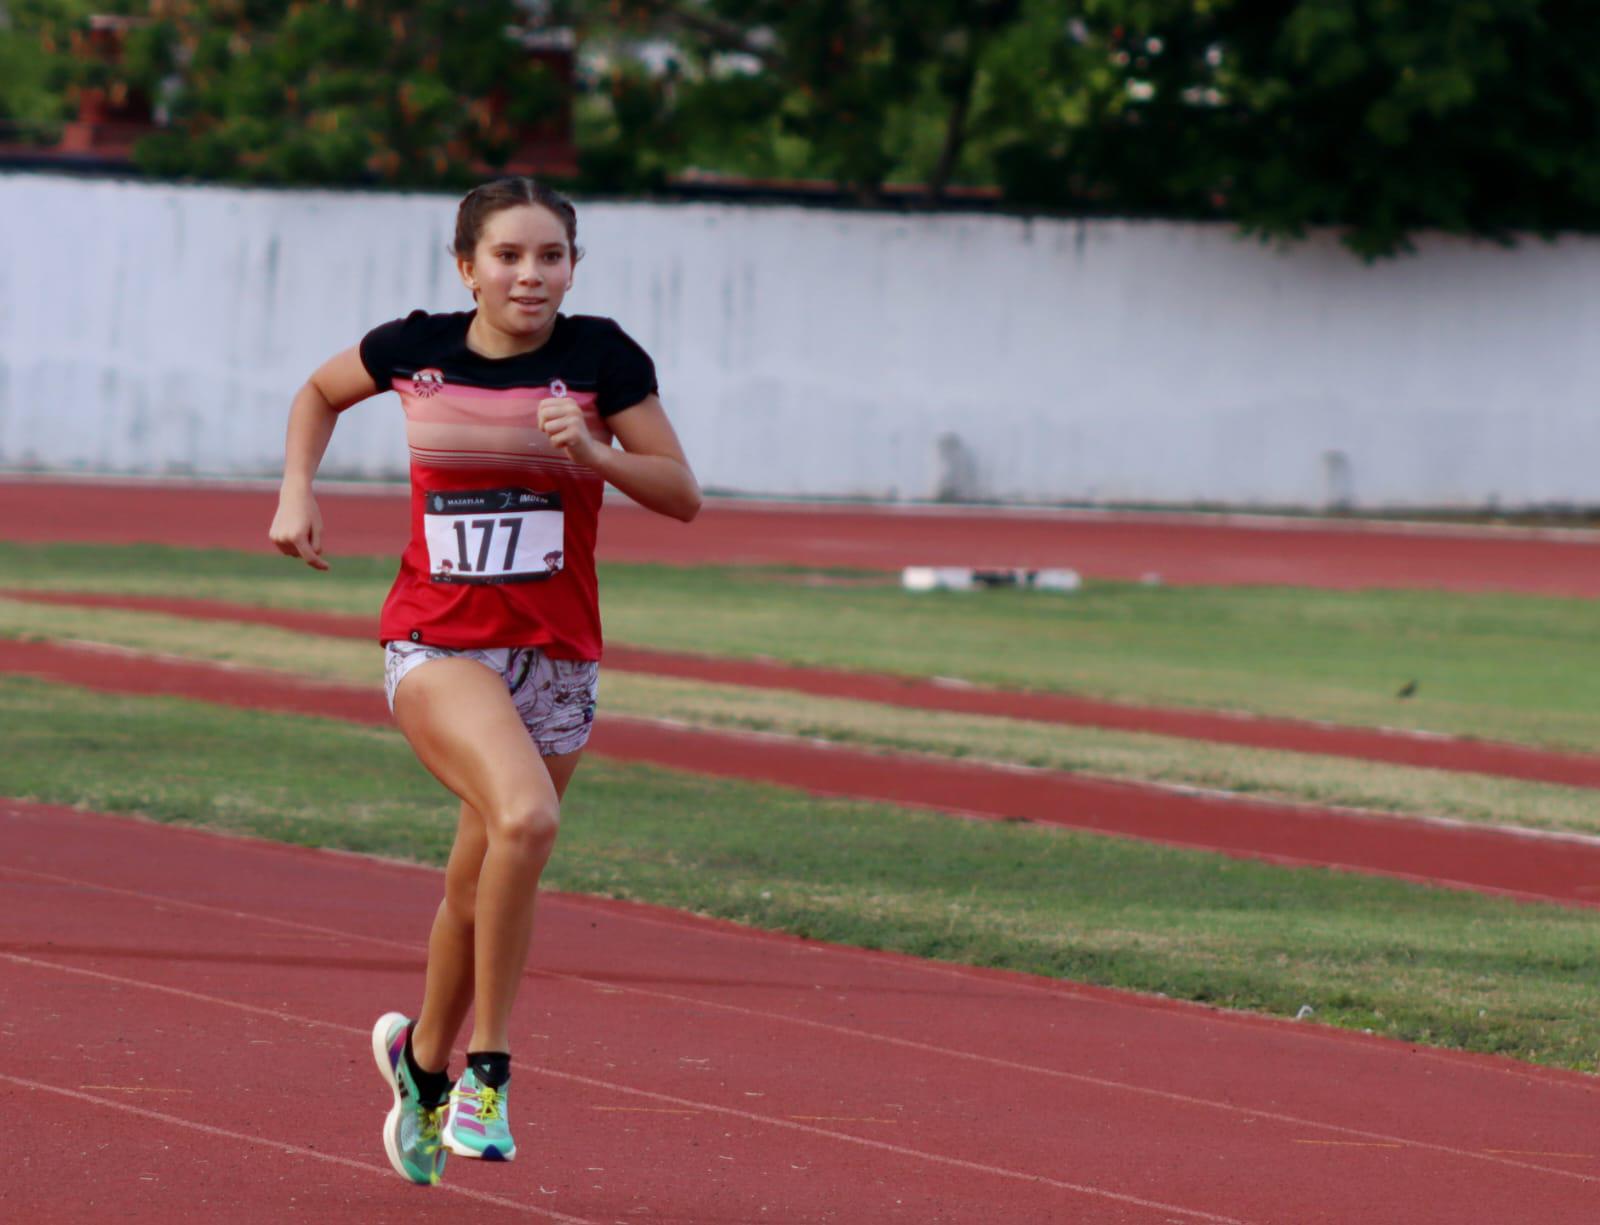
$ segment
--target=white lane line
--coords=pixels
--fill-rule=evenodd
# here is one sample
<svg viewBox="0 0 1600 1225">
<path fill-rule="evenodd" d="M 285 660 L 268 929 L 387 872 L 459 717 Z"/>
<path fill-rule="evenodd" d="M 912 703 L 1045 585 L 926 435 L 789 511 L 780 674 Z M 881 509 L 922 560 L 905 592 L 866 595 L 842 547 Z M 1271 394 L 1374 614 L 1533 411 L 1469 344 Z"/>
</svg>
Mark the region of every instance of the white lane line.
<svg viewBox="0 0 1600 1225">
<path fill-rule="evenodd" d="M 532 970 L 534 976 L 577 983 L 606 992 L 631 994 L 768 1021 L 774 1021 L 871 1042 L 879 1042 L 947 1059 L 955 1059 L 1231 1114 L 1303 1128 L 1311 1128 L 1382 1144 L 1392 1144 L 1599 1184 L 1600 1178 L 1568 1170 L 1509 1159 L 1497 1150 L 1473 1150 L 1236 1104 L 963 1050 L 796 1016 L 631 985 L 616 984 L 558 971 Z M 418 945 L 307 923 L 92 883 L 30 870 L 0 867 L 0 872 L 23 873 L 111 893 L 317 933 L 417 953 L 422 951 Z"/>
<path fill-rule="evenodd" d="M 792 952 L 882 965 L 882 953 L 835 944 L 790 944 L 778 933 L 753 928 L 748 931 L 730 930 L 719 923 L 692 921 L 630 909 L 611 900 L 563 892 L 560 904 L 621 921 L 742 943 L 755 939 L 768 943 L 788 944 Z M 1024 977 L 992 978 L 968 968 L 904 956 L 895 959 L 897 969 L 968 984 L 979 983 L 1055 1001 L 1148 1012 L 1154 1005 L 1135 1000 L 1120 1000 L 1081 990 L 1071 983 L 1031 981 Z M 363 940 L 417 954 L 420 946 L 249 912 L 238 911 L 0 864 L 0 873 L 11 871 L 147 901 L 153 900 L 330 935 Z M 1286 1035 L 1295 1025 L 1285 1019 L 1237 1012 L 1178 1000 L 1163 1000 L 1159 1010 L 1216 1024 Z M 1448 1052 L 1413 1047 L 1409 1058 L 1428 1060 L 1456 1069 L 1464 1066 L 1546 1086 L 1591 1093 L 1588 1082 L 1560 1080 L 1519 1067 L 1464 1060 Z M 132 822 L 154 834 L 170 831 L 211 838 L 226 838 L 228 848 L 272 855 L 282 852 L 282 845 L 185 826 L 168 826 L 134 816 L 108 817 L 79 809 L 83 816 Z M 319 848 L 317 853 L 356 862 L 366 869 L 391 874 L 438 876 L 441 869 L 337 849 Z M 1343 1050 L 1377 1051 L 1375 1044 L 1363 1042 L 1356 1035 L 1325 1029 L 1319 1031 L 1319 1041 L 1337 1043 Z M 0 808 L 0 815 L 31 820 L 31 814 Z M 799 1021 L 784 1014 L 755 1012 L 757 1016 Z M 1036 1069 L 1044 1074 L 1065 1075 L 1043 1067 Z M 734 1007 L 696 1000 L 712 1007 Z M 612 986 L 612 990 L 645 990 Z M 969 1053 L 967 1057 L 978 1059 L 987 1057 Z M 848 1031 L 866 1037 L 867 1031 Z"/>
<path fill-rule="evenodd" d="M 1045 1176 L 928 1152 L 886 1142 L 832 1131 L 800 1122 L 760 1115 L 734 1108 L 697 1102 L 666 1094 L 619 1085 L 575 1074 L 539 1068 L 540 1074 L 582 1085 L 672 1103 L 681 1107 L 710 1111 L 815 1136 L 844 1141 L 861 1146 L 965 1170 L 1012 1179 L 1178 1215 L 1188 1219 L 1227 1225 L 1245 1225 L 1237 1219 L 1090 1186 L 1053 1179 Z"/>
<path fill-rule="evenodd" d="M 1238 1219 L 1009 1168 L 933 1153 L 707 1102 L 701 1102 L 534 1065 L 520 1072 L 691 1110 L 722 1115 L 919 1160 L 1173 1214 L 1193 1220 L 1225 1225 L 1247 1225 Z M 31 968 L 50 970 L 175 996 L 189 1000 L 275 1018 L 293 1024 L 327 1029 L 366 1037 L 366 1030 L 336 1022 L 302 1016 L 146 981 L 8 953 L 0 953 L 0 959 Z M 81 1098 L 110 1107 L 166 1118 L 119 1103 L 0 1074 L 0 1078 Z M 171 1121 L 230 1136 L 238 1135 L 175 1118 Z M 382 1170 L 346 1159 L 326 1157 L 364 1169 Z M 302 1151 L 273 1141 L 259 1141 L 287 1151 Z M 578 1218 L 560 1217 L 571 1222 Z"/>
<path fill-rule="evenodd" d="M 864 498 L 831 498 L 820 500 L 711 495 L 704 497 L 703 508 L 741 514 L 788 514 L 827 520 L 846 514 L 885 519 L 943 518 L 1129 524 L 1210 528 L 1213 524 L 1268 530 L 1388 536 L 1455 536 L 1493 540 L 1550 540 L 1600 544 L 1600 533 L 1592 528 L 1484 522 L 1459 522 L 1394 518 L 1331 518 L 1326 516 L 1175 508 L 1171 509 L 1090 506 L 964 505 L 954 511 L 948 503 L 917 501 L 887 503 Z M 278 493 L 280 480 L 243 477 L 178 478 L 162 475 L 41 472 L 0 465 L 0 483 L 46 486 L 46 497 L 57 493 L 49 486 L 113 486 L 204 495 L 210 492 Z M 342 496 L 404 498 L 411 487 L 406 481 L 384 480 L 369 481 L 319 480 L 319 489 Z M 623 514 L 642 514 L 637 506 L 608 485 L 605 496 Z"/>
<path fill-rule="evenodd" d="M 233 1131 L 30 1079 L 0 1073 L 0 1080 L 31 1091 L 44 1092 L 212 1136 L 266 1147 L 291 1156 L 309 1158 L 393 1180 L 398 1177 L 391 1168 L 322 1152 L 309 1148 Z M 536 1207 L 522 1201 L 445 1183 L 430 1189 L 572 1225 L 594 1225 L 586 1219 Z"/>
<path fill-rule="evenodd" d="M 1594 528 L 1420 520 L 1399 518 L 1335 519 L 1322 516 L 1191 509 L 1141 509 L 1130 507 L 1064 507 L 963 505 L 956 511 L 947 503 L 910 501 L 890 503 L 854 498 L 808 501 L 710 496 L 703 503 L 709 509 L 725 509 L 737 512 L 793 514 L 820 519 L 855 514 L 876 518 L 988 519 L 1051 522 L 1085 522 L 1210 528 L 1214 525 L 1284 531 L 1389 536 L 1452 536 L 1489 540 L 1565 540 L 1600 545 L 1600 535 Z M 280 484 L 262 479 L 256 483 L 262 492 L 277 492 Z M 67 478 L 53 472 L 37 479 L 48 485 Z M 365 483 L 344 482 L 356 492 L 368 492 Z M 632 513 L 638 510 L 615 493 L 616 502 Z M 8 479 L 25 480 L 28 474 L 18 469 Z M 172 479 L 123 477 L 115 479 L 159 481 Z M 100 483 L 100 476 L 77 478 Z M 399 483 L 392 488 L 404 492 L 405 486 Z M 344 488 L 335 481 L 328 488 Z"/>
<path fill-rule="evenodd" d="M 764 1020 L 780 1020 L 802 1027 L 889 1044 L 949 1059 L 958 1059 L 1163 1100 L 1189 1106 L 1205 1108 L 1297 1127 L 1308 1127 L 1359 1138 L 1359 1142 L 1418 1149 L 1578 1179 L 1585 1182 L 1600 1182 L 1600 1178 L 1490 1155 L 1494 1150 L 1466 1150 L 1443 1144 L 1387 1134 L 1179 1093 L 1080 1073 L 1070 1072 L 843 1026 L 650 989 L 629 986 L 621 987 L 560 972 L 540 972 L 543 976 L 654 997 L 699 1008 L 710 1008 Z"/>
</svg>

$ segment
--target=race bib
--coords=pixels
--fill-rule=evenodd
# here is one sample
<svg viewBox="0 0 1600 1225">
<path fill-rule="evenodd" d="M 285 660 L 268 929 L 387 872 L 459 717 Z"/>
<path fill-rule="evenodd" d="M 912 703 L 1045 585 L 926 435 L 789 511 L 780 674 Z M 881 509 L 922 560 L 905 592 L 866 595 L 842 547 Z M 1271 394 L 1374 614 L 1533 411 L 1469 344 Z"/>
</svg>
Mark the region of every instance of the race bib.
<svg viewBox="0 0 1600 1225">
<path fill-rule="evenodd" d="M 560 493 L 537 493 L 523 488 L 424 493 L 424 525 L 431 581 L 449 583 L 504 583 L 543 580 L 560 571 L 563 563 L 564 518 Z"/>
</svg>

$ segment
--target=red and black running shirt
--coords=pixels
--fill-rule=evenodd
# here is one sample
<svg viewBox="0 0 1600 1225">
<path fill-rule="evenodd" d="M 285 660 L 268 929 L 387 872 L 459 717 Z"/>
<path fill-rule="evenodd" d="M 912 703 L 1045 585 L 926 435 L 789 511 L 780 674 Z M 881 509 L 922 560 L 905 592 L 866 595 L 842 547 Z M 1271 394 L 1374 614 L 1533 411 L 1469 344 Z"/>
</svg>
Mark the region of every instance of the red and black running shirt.
<svg viewBox="0 0 1600 1225">
<path fill-rule="evenodd" d="M 410 458 L 411 535 L 381 617 L 379 637 L 456 648 L 537 646 L 556 659 L 599 660 L 602 646 L 594 552 L 604 481 L 595 471 L 572 461 L 537 428 L 538 403 L 563 391 L 582 407 L 592 436 L 610 445 L 606 417 L 639 403 L 658 388 L 652 359 L 609 318 L 559 315 L 549 340 L 534 352 L 498 359 L 477 355 L 465 343 L 473 312 L 432 315 L 420 310 L 370 331 L 360 343 L 360 358 L 379 388 L 397 391 L 404 409 Z"/>
</svg>

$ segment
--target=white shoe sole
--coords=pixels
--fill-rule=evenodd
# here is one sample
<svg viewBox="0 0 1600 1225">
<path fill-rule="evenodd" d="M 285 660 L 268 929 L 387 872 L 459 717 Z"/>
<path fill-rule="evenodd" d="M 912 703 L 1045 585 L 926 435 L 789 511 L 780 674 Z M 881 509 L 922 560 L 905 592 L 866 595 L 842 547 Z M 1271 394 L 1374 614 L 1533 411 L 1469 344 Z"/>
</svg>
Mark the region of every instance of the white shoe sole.
<svg viewBox="0 0 1600 1225">
<path fill-rule="evenodd" d="M 416 1182 L 407 1171 L 400 1157 L 397 1143 L 402 1102 L 400 1089 L 394 1070 L 389 1062 L 387 1034 L 396 1021 L 409 1022 L 403 1014 L 392 1012 L 380 1017 L 372 1031 L 372 1048 L 376 1065 L 393 1095 L 393 1104 L 386 1118 L 382 1134 L 385 1152 L 395 1172 L 410 1182 Z"/>
<path fill-rule="evenodd" d="M 497 1148 L 495 1156 L 487 1156 L 483 1153 L 456 1141 L 454 1137 L 454 1122 L 456 1111 L 456 1103 L 453 1093 L 442 1131 L 442 1142 L 445 1148 L 454 1155 L 468 1159 L 507 1162 L 514 1160 L 516 1155 L 516 1149 L 514 1144 L 509 1152 L 502 1155 Z"/>
<path fill-rule="evenodd" d="M 489 1156 L 464 1145 L 459 1145 L 447 1137 L 444 1141 L 444 1147 L 451 1153 L 459 1157 L 477 1160 L 485 1160 L 493 1162 L 509 1162 L 514 1160 L 516 1155 L 515 1147 L 507 1154 L 499 1154 L 498 1149 L 495 1156 Z"/>
</svg>

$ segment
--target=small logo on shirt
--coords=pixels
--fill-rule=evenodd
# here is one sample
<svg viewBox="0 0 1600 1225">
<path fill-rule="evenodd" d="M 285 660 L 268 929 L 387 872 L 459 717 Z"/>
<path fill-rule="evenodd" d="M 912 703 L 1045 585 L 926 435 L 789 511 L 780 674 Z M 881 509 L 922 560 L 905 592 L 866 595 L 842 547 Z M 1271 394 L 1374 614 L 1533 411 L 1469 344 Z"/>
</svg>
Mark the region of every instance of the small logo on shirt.
<svg viewBox="0 0 1600 1225">
<path fill-rule="evenodd" d="M 416 371 L 412 377 L 413 393 L 422 398 L 431 398 L 443 390 L 444 384 L 444 377 L 442 371 L 434 367 Z"/>
<path fill-rule="evenodd" d="M 544 554 L 544 562 L 547 569 L 552 574 L 559 573 L 563 567 L 563 551 L 555 550 Z"/>
</svg>

